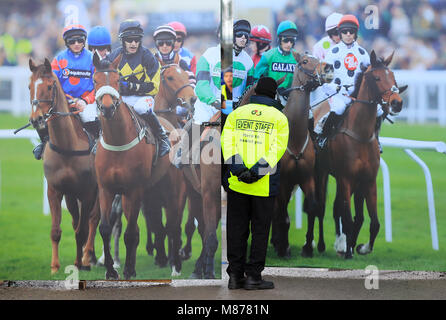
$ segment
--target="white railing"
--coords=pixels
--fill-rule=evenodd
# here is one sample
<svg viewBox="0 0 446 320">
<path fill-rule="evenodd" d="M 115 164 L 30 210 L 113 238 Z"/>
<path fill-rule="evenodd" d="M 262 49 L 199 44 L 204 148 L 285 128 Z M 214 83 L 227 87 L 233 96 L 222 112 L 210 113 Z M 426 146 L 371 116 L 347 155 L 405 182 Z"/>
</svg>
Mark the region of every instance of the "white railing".
<svg viewBox="0 0 446 320">
<path fill-rule="evenodd" d="M 394 138 L 380 137 L 380 142 L 382 146 L 401 148 L 421 167 L 425 175 L 426 186 L 429 218 L 433 250 L 439 250 L 438 234 L 437 229 L 434 197 L 434 193 L 430 171 L 428 167 L 411 149 L 434 151 L 441 153 L 446 154 L 446 143 L 441 141 L 420 141 Z M 384 202 L 385 224 L 385 238 L 387 242 L 392 242 L 392 226 L 390 176 L 386 162 L 381 157 L 381 169 L 383 176 L 383 190 Z M 295 193 L 295 224 L 297 229 L 302 229 L 302 199 L 303 195 L 301 189 L 299 187 Z"/>
</svg>

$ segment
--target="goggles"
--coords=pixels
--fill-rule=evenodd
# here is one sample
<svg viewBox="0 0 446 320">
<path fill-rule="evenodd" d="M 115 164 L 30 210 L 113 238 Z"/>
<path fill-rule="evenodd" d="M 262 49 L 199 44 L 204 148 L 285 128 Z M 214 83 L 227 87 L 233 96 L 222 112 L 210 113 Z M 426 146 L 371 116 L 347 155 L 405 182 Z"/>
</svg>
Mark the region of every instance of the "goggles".
<svg viewBox="0 0 446 320">
<path fill-rule="evenodd" d="M 283 43 L 287 43 L 290 42 L 294 44 L 296 42 L 296 38 L 294 37 L 284 37 L 286 38 L 281 38 L 281 40 Z"/>
<path fill-rule="evenodd" d="M 130 43 L 134 42 L 139 43 L 141 41 L 141 37 L 126 37 L 128 38 L 124 38 L 123 40 L 128 43 Z"/>
<path fill-rule="evenodd" d="M 239 31 L 235 33 L 235 37 L 240 38 L 244 36 L 247 39 L 249 39 L 249 33 L 243 31 Z"/>
<path fill-rule="evenodd" d="M 161 47 L 165 45 L 168 46 L 173 46 L 174 42 L 174 40 L 156 40 L 155 42 L 157 47 Z"/>
<path fill-rule="evenodd" d="M 71 38 L 67 39 L 67 43 L 68 45 L 72 45 L 76 43 L 76 42 L 80 44 L 84 44 L 85 42 L 85 38 L 83 37 L 77 37 L 75 38 Z"/>
<path fill-rule="evenodd" d="M 346 34 L 349 33 L 353 35 L 354 34 L 356 34 L 356 29 L 350 28 L 346 28 L 348 29 L 343 29 L 340 31 L 342 34 Z"/>
</svg>

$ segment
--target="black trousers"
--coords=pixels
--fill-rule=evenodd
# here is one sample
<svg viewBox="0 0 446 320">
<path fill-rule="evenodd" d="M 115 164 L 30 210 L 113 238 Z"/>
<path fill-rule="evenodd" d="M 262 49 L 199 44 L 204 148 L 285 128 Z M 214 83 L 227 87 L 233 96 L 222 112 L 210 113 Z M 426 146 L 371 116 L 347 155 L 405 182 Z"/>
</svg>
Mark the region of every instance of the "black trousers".
<svg viewBox="0 0 446 320">
<path fill-rule="evenodd" d="M 243 194 L 229 190 L 227 197 L 227 252 L 228 264 L 227 273 L 242 277 L 246 274 L 247 276 L 260 277 L 265 265 L 270 226 L 273 214 L 274 204 L 275 197 L 261 197 Z M 251 231 L 251 247 L 248 262 L 247 255 L 248 239 Z"/>
</svg>

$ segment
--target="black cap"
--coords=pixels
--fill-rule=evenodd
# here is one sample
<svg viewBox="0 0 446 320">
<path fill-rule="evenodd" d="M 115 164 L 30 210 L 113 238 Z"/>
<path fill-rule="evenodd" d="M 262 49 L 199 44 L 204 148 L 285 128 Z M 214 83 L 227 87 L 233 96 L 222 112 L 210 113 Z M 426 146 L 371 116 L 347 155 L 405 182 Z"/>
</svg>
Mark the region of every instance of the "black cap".
<svg viewBox="0 0 446 320">
<path fill-rule="evenodd" d="M 278 87 L 277 83 L 273 78 L 269 77 L 261 77 L 257 83 L 257 85 L 255 89 L 256 94 L 266 96 L 271 98 L 274 99 L 276 95 L 277 87 Z"/>
</svg>

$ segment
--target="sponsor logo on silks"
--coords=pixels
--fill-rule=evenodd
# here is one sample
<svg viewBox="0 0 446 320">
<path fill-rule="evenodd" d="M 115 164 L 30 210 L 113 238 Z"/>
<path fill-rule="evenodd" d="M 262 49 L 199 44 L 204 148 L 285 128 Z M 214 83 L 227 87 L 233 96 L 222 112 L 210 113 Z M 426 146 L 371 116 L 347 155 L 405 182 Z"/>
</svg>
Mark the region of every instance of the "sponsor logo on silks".
<svg viewBox="0 0 446 320">
<path fill-rule="evenodd" d="M 146 103 L 151 110 L 154 106 L 154 98 L 150 96 L 148 97 L 146 97 L 145 100 Z"/>
<path fill-rule="evenodd" d="M 253 115 L 259 116 L 262 115 L 262 111 L 258 110 L 252 110 L 251 113 Z"/>
<path fill-rule="evenodd" d="M 87 70 L 83 70 L 71 69 L 65 68 L 63 71 L 63 77 L 65 78 L 69 77 L 84 78 L 91 78 L 91 71 Z"/>
<path fill-rule="evenodd" d="M 274 124 L 269 122 L 253 120 L 245 119 L 237 119 L 236 122 L 236 130 L 251 131 L 257 132 L 258 133 L 262 133 L 271 134 L 274 127 Z"/>
<path fill-rule="evenodd" d="M 281 72 L 294 73 L 295 67 L 296 65 L 293 63 L 285 63 L 273 62 L 271 66 L 272 71 L 277 72 Z"/>
<path fill-rule="evenodd" d="M 344 62 L 344 64 L 347 69 L 351 71 L 355 71 L 359 64 L 357 58 L 351 53 L 350 53 L 345 57 Z"/>
</svg>

